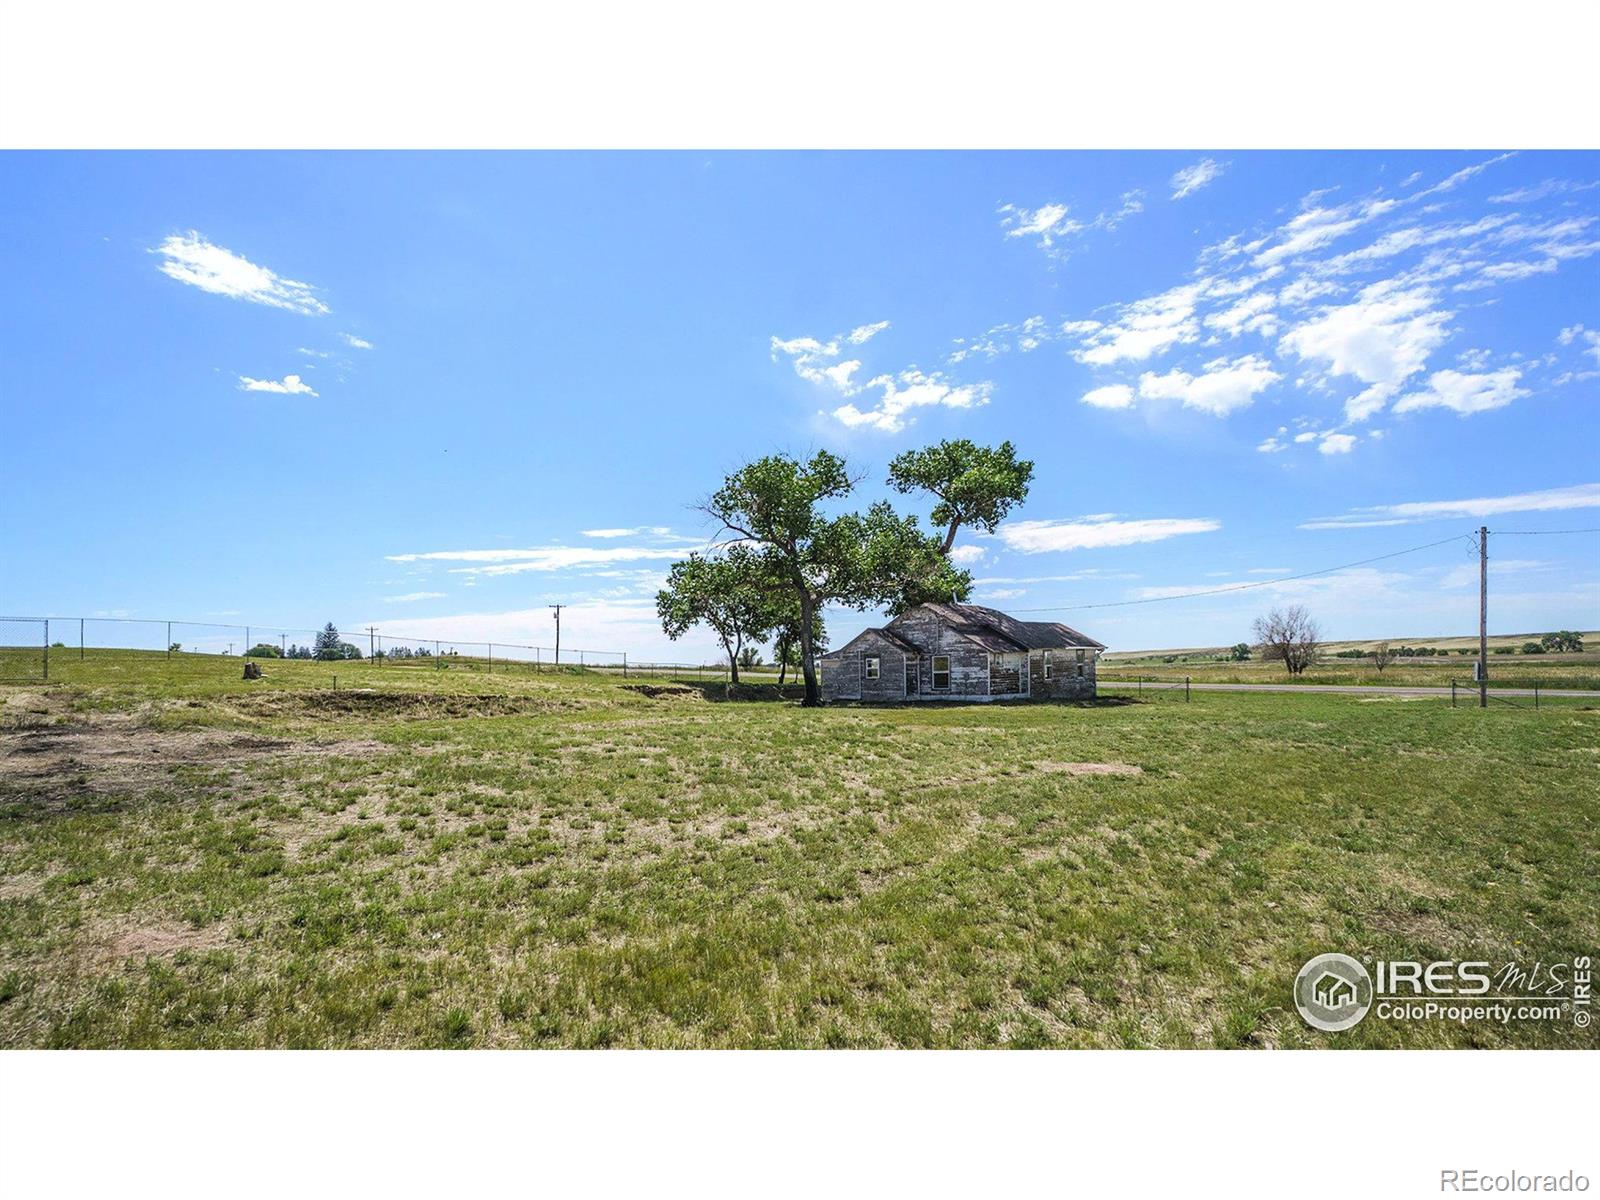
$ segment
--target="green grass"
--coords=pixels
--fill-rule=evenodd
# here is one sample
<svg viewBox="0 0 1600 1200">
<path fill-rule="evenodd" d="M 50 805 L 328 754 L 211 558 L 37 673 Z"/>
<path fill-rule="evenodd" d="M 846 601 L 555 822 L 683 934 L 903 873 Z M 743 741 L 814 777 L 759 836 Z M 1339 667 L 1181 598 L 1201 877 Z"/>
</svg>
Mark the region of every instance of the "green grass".
<svg viewBox="0 0 1600 1200">
<path fill-rule="evenodd" d="M 244 684 L 238 660 L 132 654 L 53 663 L 51 686 L 0 687 L 0 1044 L 11 1046 L 1099 1046 L 1594 1046 L 1571 1022 L 1504 1026 L 1365 1022 L 1340 1035 L 1315 1034 L 1294 1013 L 1288 989 L 1301 963 L 1325 949 L 1388 958 L 1568 959 L 1600 942 L 1600 713 L 1587 706 L 1490 709 L 1333 696 L 1197 694 L 1192 703 L 805 710 L 780 701 L 721 702 L 719 684 L 649 697 L 608 676 L 498 674 L 269 661 L 265 682 Z M 1072 774 L 1079 763 L 1134 765 L 1138 774 Z"/>
</svg>

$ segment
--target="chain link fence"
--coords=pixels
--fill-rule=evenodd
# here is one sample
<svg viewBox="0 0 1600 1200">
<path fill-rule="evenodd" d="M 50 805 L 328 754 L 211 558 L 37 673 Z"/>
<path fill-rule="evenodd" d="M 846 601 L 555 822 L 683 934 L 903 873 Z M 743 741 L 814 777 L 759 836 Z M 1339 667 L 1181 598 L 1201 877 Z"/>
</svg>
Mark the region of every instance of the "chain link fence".
<svg viewBox="0 0 1600 1200">
<path fill-rule="evenodd" d="M 44 619 L 0 617 L 0 681 L 31 681 L 49 679 L 49 625 Z"/>
<path fill-rule="evenodd" d="M 49 679 L 51 667 L 61 668 L 135 656 L 172 660 L 199 655 L 298 660 L 346 661 L 384 670 L 470 670 L 490 673 L 605 672 L 627 677 L 642 675 L 705 680 L 727 678 L 728 664 L 631 662 L 626 651 L 394 634 L 375 626 L 338 628 L 331 645 L 318 646 L 327 629 L 109 616 L 88 617 L 0 618 L 0 681 L 28 682 Z M 776 678 L 776 668 L 755 668 L 755 675 L 770 670 Z"/>
</svg>

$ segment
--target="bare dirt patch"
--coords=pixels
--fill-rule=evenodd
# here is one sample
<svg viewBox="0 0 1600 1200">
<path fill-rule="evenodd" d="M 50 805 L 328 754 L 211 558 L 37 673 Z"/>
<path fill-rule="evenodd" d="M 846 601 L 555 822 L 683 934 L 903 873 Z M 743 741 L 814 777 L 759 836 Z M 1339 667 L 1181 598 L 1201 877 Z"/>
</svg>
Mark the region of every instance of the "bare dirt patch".
<svg viewBox="0 0 1600 1200">
<path fill-rule="evenodd" d="M 274 758 L 315 756 L 370 757 L 389 752 L 391 748 L 373 741 L 297 741 L 229 731 L 207 730 L 159 731 L 142 726 L 126 716 L 120 715 L 68 723 L 0 729 L 0 802 L 21 801 L 50 812 L 74 803 L 110 801 L 151 788 L 172 786 L 186 768 L 223 772 L 222 781 L 236 783 L 238 770 L 250 762 Z"/>
<path fill-rule="evenodd" d="M 503 694 L 460 694 L 429 692 L 381 691 L 367 688 L 294 692 L 282 691 L 239 697 L 232 707 L 250 716 L 307 717 L 346 716 L 371 718 L 442 719 L 527 714 L 574 707 L 570 701 L 554 701 L 541 698 Z"/>
<path fill-rule="evenodd" d="M 1040 761 L 1033 764 L 1035 770 L 1045 773 L 1064 774 L 1075 776 L 1109 775 L 1130 776 L 1143 775 L 1143 769 L 1136 765 L 1123 763 L 1063 762 Z"/>
<path fill-rule="evenodd" d="M 123 928 L 110 928 L 104 925 L 92 928 L 79 943 L 89 959 L 105 962 L 172 955 L 184 951 L 215 949 L 224 946 L 227 940 L 225 931 L 217 927 L 199 929 L 174 922 L 154 922 Z"/>
</svg>

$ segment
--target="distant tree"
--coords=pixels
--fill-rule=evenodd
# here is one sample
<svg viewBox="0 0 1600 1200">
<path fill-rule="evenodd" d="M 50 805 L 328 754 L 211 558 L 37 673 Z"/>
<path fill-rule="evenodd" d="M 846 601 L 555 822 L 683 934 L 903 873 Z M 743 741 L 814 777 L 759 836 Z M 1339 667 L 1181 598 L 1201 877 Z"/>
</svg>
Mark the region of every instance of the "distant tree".
<svg viewBox="0 0 1600 1200">
<path fill-rule="evenodd" d="M 1284 609 L 1275 608 L 1254 621 L 1253 630 L 1262 658 L 1268 661 L 1282 661 L 1291 676 L 1299 676 L 1309 667 L 1315 664 L 1319 656 L 1320 628 L 1304 606 L 1294 605 Z"/>
<path fill-rule="evenodd" d="M 1537 655 L 1546 653 L 1546 648 L 1541 642 L 1529 641 L 1522 644 L 1520 652 L 1524 655 Z"/>
<path fill-rule="evenodd" d="M 1371 655 L 1374 665 L 1380 674 L 1390 663 L 1393 657 L 1389 643 L 1379 642 L 1372 648 Z"/>
<path fill-rule="evenodd" d="M 169 653 L 175 654 L 180 652 L 182 649 L 182 643 L 174 642 L 169 645 L 168 649 Z"/>
<path fill-rule="evenodd" d="M 279 646 L 275 646 L 268 643 L 258 643 L 245 652 L 245 657 L 260 658 L 269 658 L 276 659 L 284 657 L 283 651 Z"/>
<path fill-rule="evenodd" d="M 1554 653 L 1567 652 L 1581 652 L 1583 648 L 1583 643 L 1581 634 L 1575 631 L 1563 630 L 1545 634 L 1541 639 L 1541 645 L 1545 651 Z"/>
<path fill-rule="evenodd" d="M 1008 440 L 997 447 L 983 447 L 963 438 L 899 454 L 889 465 L 889 484 L 903 495 L 918 490 L 930 493 L 938 500 L 931 513 L 932 525 L 945 528 L 939 551 L 948 555 L 961 528 L 966 525 L 992 534 L 1012 508 L 1026 500 L 1035 464 L 1017 459 L 1014 447 Z"/>
<path fill-rule="evenodd" d="M 1232 646 L 1228 653 L 1229 660 L 1238 662 L 1247 661 L 1251 658 L 1251 647 L 1249 643 L 1240 642 Z"/>
<path fill-rule="evenodd" d="M 344 657 L 339 648 L 342 644 L 339 633 L 334 624 L 330 621 L 316 636 L 314 651 L 316 659 L 327 661 L 340 659 Z"/>
<path fill-rule="evenodd" d="M 763 555 L 742 544 L 731 545 L 721 555 L 705 556 L 695 553 L 671 566 L 666 587 L 657 593 L 657 611 L 667 636 L 675 641 L 697 624 L 707 624 L 719 638 L 729 663 L 731 682 L 737 684 L 745 643 L 762 641 L 769 635 L 778 613 L 775 598 L 783 584 L 770 576 Z"/>
<path fill-rule="evenodd" d="M 752 670 L 761 665 L 761 655 L 758 647 L 746 645 L 738 654 L 738 666 L 744 670 Z"/>
</svg>

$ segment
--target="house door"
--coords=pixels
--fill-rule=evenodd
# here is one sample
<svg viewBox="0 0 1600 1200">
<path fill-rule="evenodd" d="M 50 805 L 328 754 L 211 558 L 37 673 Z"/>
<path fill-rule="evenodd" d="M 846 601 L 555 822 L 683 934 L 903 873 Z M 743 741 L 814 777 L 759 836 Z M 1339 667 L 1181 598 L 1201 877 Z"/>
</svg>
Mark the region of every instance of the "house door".
<svg viewBox="0 0 1600 1200">
<path fill-rule="evenodd" d="M 904 660 L 905 694 L 912 697 L 918 693 L 918 675 L 919 657 L 912 655 L 905 655 Z"/>
</svg>

